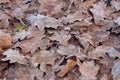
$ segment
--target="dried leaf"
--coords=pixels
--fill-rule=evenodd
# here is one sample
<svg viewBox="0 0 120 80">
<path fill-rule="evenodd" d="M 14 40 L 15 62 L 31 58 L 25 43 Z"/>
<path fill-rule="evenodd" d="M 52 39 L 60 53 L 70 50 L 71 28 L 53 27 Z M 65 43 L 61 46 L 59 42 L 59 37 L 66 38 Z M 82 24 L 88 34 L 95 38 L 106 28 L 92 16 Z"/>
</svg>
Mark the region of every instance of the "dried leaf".
<svg viewBox="0 0 120 80">
<path fill-rule="evenodd" d="M 118 51 L 113 47 L 112 47 L 108 50 L 107 51 L 108 55 L 112 58 L 116 58 L 116 57 L 120 58 L 120 52 Z"/>
<path fill-rule="evenodd" d="M 58 54 L 65 55 L 67 55 L 67 57 L 76 56 L 80 58 L 81 59 L 83 59 L 87 57 L 85 54 L 81 53 L 80 48 L 75 46 L 71 44 L 67 45 L 69 46 L 63 47 L 65 46 L 60 46 L 58 50 L 57 49 Z"/>
<path fill-rule="evenodd" d="M 60 32 L 62 33 L 55 33 L 50 37 L 49 38 L 49 39 L 54 41 L 54 40 L 58 41 L 61 45 L 68 45 L 68 41 L 71 37 L 71 35 L 64 33 Z"/>
<path fill-rule="evenodd" d="M 15 48 L 19 47 L 20 48 L 22 49 L 22 53 L 28 53 L 29 52 L 34 53 L 38 48 L 39 46 L 40 48 L 41 40 L 44 36 L 43 34 L 45 33 L 43 31 L 39 31 L 38 29 L 34 27 L 29 27 L 31 28 L 27 31 L 30 31 L 31 35 L 31 38 L 26 40 L 24 40 L 15 44 L 14 47 Z"/>
<path fill-rule="evenodd" d="M 114 47 L 104 46 L 98 46 L 96 49 L 91 52 L 90 51 L 92 59 L 99 59 L 100 57 L 104 58 L 106 54 L 106 53 L 112 58 L 116 58 L 116 57 L 120 58 L 120 52 L 115 49 Z"/>
<path fill-rule="evenodd" d="M 0 3 L 5 3 L 10 2 L 10 0 L 1 0 Z"/>
<path fill-rule="evenodd" d="M 104 20 L 104 18 L 107 18 L 111 12 L 111 10 L 107 8 L 106 7 L 105 3 L 101 2 L 97 3 L 99 4 L 93 4 L 93 8 L 88 9 L 92 12 L 94 19 L 95 24 L 97 24 L 102 20 Z"/>
<path fill-rule="evenodd" d="M 103 31 L 98 29 L 99 30 L 94 31 L 92 34 L 92 38 L 95 43 L 97 42 L 97 43 L 106 41 L 109 37 L 107 33 L 108 32 Z"/>
<path fill-rule="evenodd" d="M 46 27 L 50 28 L 48 27 L 55 28 L 55 30 L 58 26 L 62 26 L 61 21 L 61 20 L 50 17 L 38 14 L 37 16 L 33 15 L 28 15 L 27 20 L 30 21 L 32 26 L 38 26 L 39 29 L 42 30 Z"/>
<path fill-rule="evenodd" d="M 9 16 L 2 11 L 0 11 L 0 21 L 1 19 L 0 24 L 0 28 L 5 28 L 9 27 L 9 23 L 8 19 L 10 19 L 10 16 Z"/>
<path fill-rule="evenodd" d="M 120 74 L 120 61 L 116 62 L 115 62 L 113 67 L 112 68 L 112 72 L 110 73 L 114 76 L 113 77 L 119 76 Z"/>
<path fill-rule="evenodd" d="M 69 71 L 76 65 L 76 62 L 74 60 L 70 59 L 68 59 L 67 62 L 67 64 L 62 66 L 61 69 L 61 70 L 57 75 L 60 77 L 62 77 Z"/>
<path fill-rule="evenodd" d="M 7 58 L 3 58 L 2 61 L 5 61 L 10 60 L 10 63 L 15 63 L 16 62 L 22 64 L 27 64 L 27 61 L 23 55 L 20 55 L 19 51 L 14 50 L 10 49 L 9 49 L 2 54 L 7 56 L 5 57 Z"/>
<path fill-rule="evenodd" d="M 120 1 L 119 0 L 113 1 L 115 0 L 111 1 L 113 7 L 118 11 L 120 10 Z"/>
<path fill-rule="evenodd" d="M 59 54 L 55 54 L 54 50 L 51 51 L 43 50 L 41 51 L 39 51 L 41 52 L 37 54 L 33 57 L 35 57 L 35 62 L 37 63 L 41 63 L 39 64 L 44 63 L 54 65 L 55 60 L 60 57 L 57 55 Z"/>
<path fill-rule="evenodd" d="M 82 63 L 77 64 L 79 65 L 79 70 L 81 73 L 83 77 L 85 77 L 86 80 L 97 80 L 97 77 L 96 76 L 98 72 L 99 68 L 99 66 L 97 64 L 96 66 L 94 61 L 85 61 Z M 93 68 L 94 66 L 94 70 Z"/>
<path fill-rule="evenodd" d="M 3 51 L 3 49 L 8 48 L 10 47 L 12 40 L 12 38 L 10 34 L 2 32 L 0 32 L 0 55 Z"/>
<path fill-rule="evenodd" d="M 113 21 L 116 23 L 116 24 L 120 26 L 120 17 L 117 17 L 117 19 Z"/>
<path fill-rule="evenodd" d="M 58 16 L 64 6 L 64 2 L 61 0 L 38 0 L 39 2 L 40 4 L 41 2 L 40 11 L 41 9 L 41 13 L 45 13 L 49 16 L 50 16 L 57 14 Z M 56 6 L 56 4 L 57 4 L 57 5 Z"/>
<path fill-rule="evenodd" d="M 13 39 L 14 39 L 14 42 L 17 42 L 18 40 L 22 40 L 29 36 L 30 36 L 31 33 L 28 31 L 23 30 L 23 31 L 16 33 Z"/>
<path fill-rule="evenodd" d="M 105 57 L 105 53 L 111 48 L 107 46 L 99 46 L 96 48 L 91 52 L 90 51 L 92 59 L 99 59 L 101 57 L 105 58 L 103 57 Z"/>
</svg>

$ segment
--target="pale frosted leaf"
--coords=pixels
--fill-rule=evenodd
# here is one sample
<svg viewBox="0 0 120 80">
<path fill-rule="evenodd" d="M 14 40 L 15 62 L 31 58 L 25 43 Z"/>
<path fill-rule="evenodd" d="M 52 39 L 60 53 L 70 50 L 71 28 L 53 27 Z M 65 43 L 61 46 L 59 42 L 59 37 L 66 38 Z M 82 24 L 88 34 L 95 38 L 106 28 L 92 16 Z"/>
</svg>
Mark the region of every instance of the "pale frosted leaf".
<svg viewBox="0 0 120 80">
<path fill-rule="evenodd" d="M 94 64 L 96 63 L 93 61 L 85 61 L 82 63 L 78 64 L 79 66 L 79 71 L 81 72 L 82 76 L 83 76 L 88 80 L 97 80 L 97 77 L 96 76 L 98 72 L 99 68 L 99 66 Z M 94 69 L 93 70 L 93 68 L 94 68 Z"/>
<path fill-rule="evenodd" d="M 118 16 L 116 20 L 113 21 L 116 23 L 116 24 L 120 26 L 120 15 L 119 18 Z"/>
<path fill-rule="evenodd" d="M 65 46 L 60 46 L 58 50 L 57 49 L 58 54 L 65 55 L 67 55 L 67 57 L 76 56 L 80 58 L 81 59 L 83 59 L 88 56 L 84 55 L 86 54 L 81 53 L 80 48 L 75 46 L 71 44 L 67 45 L 69 46 L 63 47 Z"/>
<path fill-rule="evenodd" d="M 29 37 L 31 33 L 28 31 L 23 30 L 23 31 L 16 33 L 16 34 L 13 39 L 14 39 L 14 42 L 18 41 L 19 39 L 22 40 L 26 38 L 28 35 Z"/>
<path fill-rule="evenodd" d="M 16 62 L 22 64 L 27 64 L 27 61 L 24 56 L 23 56 L 19 53 L 20 52 L 15 50 L 9 49 L 2 54 L 7 56 L 1 60 L 4 61 L 10 60 L 10 63 L 15 63 Z"/>
<path fill-rule="evenodd" d="M 68 41 L 71 37 L 71 35 L 67 34 L 63 32 L 64 33 L 60 32 L 62 33 L 55 33 L 50 37 L 49 38 L 50 40 L 54 40 L 59 41 L 60 44 L 63 45 L 67 45 L 68 43 Z"/>
<path fill-rule="evenodd" d="M 100 2 L 97 4 L 93 4 L 93 8 L 88 9 L 92 12 L 94 19 L 95 24 L 98 24 L 102 19 L 103 21 L 105 17 L 106 19 L 112 11 L 108 8 L 106 8 L 106 4 L 104 2 Z"/>
<path fill-rule="evenodd" d="M 112 68 L 111 75 L 112 73 L 113 77 L 119 76 L 120 74 L 120 61 L 116 62 L 115 62 L 113 67 Z"/>
</svg>

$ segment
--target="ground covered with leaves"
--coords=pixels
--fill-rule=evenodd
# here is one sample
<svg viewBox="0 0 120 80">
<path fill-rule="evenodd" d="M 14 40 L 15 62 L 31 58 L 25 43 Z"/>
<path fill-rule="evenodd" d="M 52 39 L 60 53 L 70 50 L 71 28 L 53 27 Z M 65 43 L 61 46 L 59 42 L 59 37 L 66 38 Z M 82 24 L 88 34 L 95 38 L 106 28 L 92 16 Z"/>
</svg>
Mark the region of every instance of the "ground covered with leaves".
<svg viewBox="0 0 120 80">
<path fill-rule="evenodd" d="M 120 80 L 120 0 L 0 0 L 0 80 Z"/>
</svg>

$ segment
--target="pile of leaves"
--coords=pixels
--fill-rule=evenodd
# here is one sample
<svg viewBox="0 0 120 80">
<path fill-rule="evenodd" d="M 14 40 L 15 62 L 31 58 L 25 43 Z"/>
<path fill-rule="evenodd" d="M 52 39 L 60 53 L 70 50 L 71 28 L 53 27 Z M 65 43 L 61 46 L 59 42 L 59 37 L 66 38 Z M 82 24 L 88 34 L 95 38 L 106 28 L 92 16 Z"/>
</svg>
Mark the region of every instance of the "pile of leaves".
<svg viewBox="0 0 120 80">
<path fill-rule="evenodd" d="M 120 80 L 120 0 L 0 0 L 0 79 L 3 80 Z"/>
</svg>

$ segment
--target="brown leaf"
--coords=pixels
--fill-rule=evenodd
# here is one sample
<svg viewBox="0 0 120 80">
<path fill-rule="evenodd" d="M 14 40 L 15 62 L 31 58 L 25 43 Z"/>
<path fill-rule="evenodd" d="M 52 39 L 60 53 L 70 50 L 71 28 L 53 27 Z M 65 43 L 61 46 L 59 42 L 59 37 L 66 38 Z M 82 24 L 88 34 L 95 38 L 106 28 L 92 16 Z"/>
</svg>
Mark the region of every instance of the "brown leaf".
<svg viewBox="0 0 120 80">
<path fill-rule="evenodd" d="M 68 44 L 70 45 L 63 47 L 65 46 L 59 46 L 59 50 L 58 48 L 57 53 L 63 55 L 67 55 L 67 57 L 75 56 L 81 58 L 79 59 L 83 59 L 87 57 L 85 54 L 81 53 L 79 45 L 78 47 L 77 47 L 71 44 Z"/>
<path fill-rule="evenodd" d="M 98 58 L 103 57 L 104 59 L 105 55 L 105 54 L 107 51 L 108 50 L 111 48 L 107 46 L 99 46 L 96 48 L 91 52 L 90 53 L 89 57 L 91 54 L 91 58 L 94 59 L 100 59 Z"/>
<path fill-rule="evenodd" d="M 29 15 L 25 18 L 31 23 L 32 26 L 36 26 L 40 29 L 38 30 L 42 30 L 46 27 L 51 28 L 49 27 L 54 28 L 56 29 L 58 26 L 62 26 L 61 21 L 60 19 L 55 19 L 55 18 L 42 15 L 38 14 L 37 16 L 33 15 Z"/>
<path fill-rule="evenodd" d="M 2 32 L 0 32 L 0 55 L 3 51 L 3 49 L 8 48 L 10 47 L 12 40 L 12 38 L 10 34 Z"/>
<path fill-rule="evenodd" d="M 107 18 L 111 12 L 111 10 L 107 8 L 106 7 L 105 3 L 104 2 L 100 2 L 97 4 L 93 4 L 93 8 L 88 9 L 92 12 L 94 19 L 95 24 L 97 24 L 102 20 L 104 20 L 104 18 Z"/>
<path fill-rule="evenodd" d="M 34 59 L 36 63 L 41 63 L 39 64 L 44 63 L 54 65 L 55 60 L 60 57 L 57 55 L 59 54 L 55 54 L 54 50 L 49 51 L 45 50 L 41 50 L 43 51 L 40 51 L 40 53 L 34 55 L 34 58 L 36 59 Z"/>
<path fill-rule="evenodd" d="M 39 46 L 40 48 L 41 40 L 44 36 L 43 33 L 44 35 L 44 31 L 40 31 L 36 28 L 34 27 L 30 27 L 30 29 L 28 31 L 32 34 L 30 36 L 32 37 L 29 39 L 24 40 L 15 44 L 14 47 L 15 48 L 19 47 L 20 49 L 21 47 L 22 53 L 28 53 L 29 52 L 34 53 L 36 49 L 37 50 Z"/>
<path fill-rule="evenodd" d="M 119 0 L 113 1 L 115 0 L 111 1 L 113 7 L 118 11 L 120 10 L 120 1 Z"/>
<path fill-rule="evenodd" d="M 29 36 L 30 36 L 31 33 L 28 31 L 22 30 L 24 31 L 18 32 L 17 32 L 13 38 L 14 42 L 17 42 L 18 40 L 22 40 Z"/>
<path fill-rule="evenodd" d="M 76 62 L 74 60 L 70 59 L 69 60 L 68 58 L 67 63 L 68 64 L 61 66 L 61 70 L 57 75 L 60 77 L 62 77 L 69 71 L 76 65 Z"/>
<path fill-rule="evenodd" d="M 102 42 L 106 41 L 109 37 L 107 33 L 108 32 L 103 31 L 98 29 L 99 30 L 94 31 L 92 34 L 92 38 L 95 43 L 98 42 L 96 43 L 101 42 Z"/>
<path fill-rule="evenodd" d="M 1 19 L 0 24 L 0 28 L 5 28 L 9 27 L 9 23 L 8 19 L 10 19 L 10 16 L 6 15 L 3 11 L 0 11 L 0 21 Z"/>
<path fill-rule="evenodd" d="M 38 0 L 39 2 L 40 4 L 41 2 L 40 11 L 41 9 L 41 13 L 45 13 L 49 16 L 51 16 L 55 14 L 59 15 L 58 14 L 62 11 L 61 10 L 64 6 L 64 2 L 61 0 Z M 56 4 L 57 4 L 57 5 L 56 6 Z"/>
<path fill-rule="evenodd" d="M 64 45 L 68 45 L 68 41 L 71 37 L 71 35 L 67 34 L 63 32 L 64 33 L 60 32 L 62 33 L 56 33 L 58 32 L 54 33 L 50 38 L 49 36 L 49 39 L 54 41 L 55 40 L 59 42 L 59 44 Z"/>
<path fill-rule="evenodd" d="M 6 3 L 10 2 L 10 0 L 1 0 L 0 3 Z"/>
<path fill-rule="evenodd" d="M 96 62 L 92 61 L 85 61 L 82 63 L 78 62 L 79 68 L 80 73 L 81 71 L 81 77 L 82 75 L 81 79 L 83 77 L 87 80 L 97 80 L 97 77 L 96 76 L 98 72 L 99 68 L 99 66 L 94 63 Z M 93 70 L 93 68 L 94 68 L 94 69 Z"/>
</svg>

